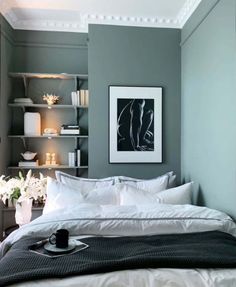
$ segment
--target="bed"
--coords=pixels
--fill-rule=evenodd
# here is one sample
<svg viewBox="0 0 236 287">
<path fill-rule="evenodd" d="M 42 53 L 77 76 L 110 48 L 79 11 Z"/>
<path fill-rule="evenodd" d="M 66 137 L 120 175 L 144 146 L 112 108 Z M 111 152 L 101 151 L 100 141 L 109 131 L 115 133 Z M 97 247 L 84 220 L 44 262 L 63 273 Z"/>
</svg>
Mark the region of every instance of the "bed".
<svg viewBox="0 0 236 287">
<path fill-rule="evenodd" d="M 205 286 L 209 287 L 228 286 L 236 286 L 236 225 L 232 219 L 223 212 L 190 204 L 191 183 L 178 187 L 171 187 L 170 174 L 158 180 L 144 181 L 133 180 L 129 178 L 119 178 L 119 183 L 114 182 L 114 178 L 98 181 L 79 182 L 67 175 L 62 179 L 63 174 L 59 174 L 58 181 L 51 180 L 48 185 L 49 190 L 47 201 L 43 215 L 35 220 L 10 234 L 0 247 L 0 286 L 57 286 L 84 286 L 106 287 L 111 286 L 146 286 L 150 287 L 169 286 L 194 287 Z M 88 244 L 89 248 L 79 252 L 75 262 L 71 254 L 64 257 L 68 261 L 64 266 L 75 266 L 79 261 L 78 270 L 87 256 L 96 256 L 93 264 L 78 273 L 60 269 L 60 260 L 48 258 L 49 266 L 57 266 L 59 274 L 49 274 L 34 254 L 31 270 L 24 271 L 22 266 L 27 266 L 28 249 L 24 249 L 24 244 L 48 237 L 57 230 L 63 228 L 69 230 L 70 236 Z M 135 256 L 129 246 L 135 246 L 139 249 Z M 116 256 L 116 252 L 120 256 L 118 260 L 109 256 Z M 169 248 L 168 242 L 174 245 Z M 78 193 L 79 188 L 84 191 Z M 156 253 L 160 255 L 154 257 Z"/>
</svg>

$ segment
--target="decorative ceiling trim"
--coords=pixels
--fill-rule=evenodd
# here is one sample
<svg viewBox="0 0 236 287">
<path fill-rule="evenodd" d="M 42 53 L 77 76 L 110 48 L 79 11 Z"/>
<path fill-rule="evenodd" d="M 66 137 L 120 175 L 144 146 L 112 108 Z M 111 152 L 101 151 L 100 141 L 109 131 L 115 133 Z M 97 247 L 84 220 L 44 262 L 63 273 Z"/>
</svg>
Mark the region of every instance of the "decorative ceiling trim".
<svg viewBox="0 0 236 287">
<path fill-rule="evenodd" d="M 187 21 L 196 9 L 202 0 L 186 0 L 185 4 L 184 5 L 177 16 L 178 22 L 179 22 L 180 28 L 184 28 L 183 27 Z"/>
<path fill-rule="evenodd" d="M 14 29 L 30 30 L 49 31 L 79 32 L 83 32 L 88 33 L 88 24 L 101 24 L 127 26 L 151 27 L 155 28 L 159 27 L 166 28 L 182 28 L 188 19 L 199 4 L 202 0 L 186 0 L 185 4 L 181 10 L 175 18 L 166 18 L 154 17 L 142 16 L 142 17 L 118 15 L 89 14 L 82 14 L 78 13 L 78 21 L 66 21 L 44 20 L 22 20 L 18 19 L 12 8 L 11 3 L 13 1 L 2 0 L 0 6 L 0 10 L 3 15 Z"/>
</svg>

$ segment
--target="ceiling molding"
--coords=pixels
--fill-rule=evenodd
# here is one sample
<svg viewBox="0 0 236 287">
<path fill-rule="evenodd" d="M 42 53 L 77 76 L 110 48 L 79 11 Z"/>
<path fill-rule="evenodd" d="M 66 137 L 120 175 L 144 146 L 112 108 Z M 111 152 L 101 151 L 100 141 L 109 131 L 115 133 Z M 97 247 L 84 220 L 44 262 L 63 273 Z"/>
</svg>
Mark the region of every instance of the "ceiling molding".
<svg viewBox="0 0 236 287">
<path fill-rule="evenodd" d="M 74 21 L 58 20 L 36 20 L 38 19 L 30 20 L 18 19 L 17 15 L 13 9 L 14 5 L 13 6 L 14 1 L 8 0 L 2 0 L 0 3 L 0 10 L 3 15 L 14 29 L 48 31 L 80 32 L 88 33 L 88 24 L 105 24 L 109 25 L 130 26 L 161 28 L 177 28 L 181 29 L 197 7 L 202 0 L 186 0 L 184 5 L 175 18 L 170 18 L 150 17 L 146 16 L 114 15 L 78 13 L 78 20 Z"/>
<path fill-rule="evenodd" d="M 196 9 L 202 0 L 186 0 L 185 4 L 184 5 L 177 16 L 178 22 L 179 22 L 180 28 L 184 28 L 183 27 L 187 21 Z"/>
</svg>

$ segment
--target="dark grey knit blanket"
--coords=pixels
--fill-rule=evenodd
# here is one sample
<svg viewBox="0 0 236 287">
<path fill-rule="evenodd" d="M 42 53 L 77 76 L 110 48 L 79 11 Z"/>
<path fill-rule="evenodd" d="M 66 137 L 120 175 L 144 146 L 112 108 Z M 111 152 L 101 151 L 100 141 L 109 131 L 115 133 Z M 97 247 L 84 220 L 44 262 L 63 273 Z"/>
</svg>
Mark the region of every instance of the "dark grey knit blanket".
<svg viewBox="0 0 236 287">
<path fill-rule="evenodd" d="M 10 284 L 26 281 L 50 278 L 60 278 L 68 276 L 101 273 L 122 270 L 144 268 L 236 268 L 236 238 L 226 233 L 215 231 L 207 232 L 183 234 L 162 235 L 127 237 L 94 237 L 86 238 L 81 241 L 89 245 L 89 248 L 77 253 L 56 258 L 49 258 L 29 252 L 29 245 L 43 238 L 27 238 L 17 241 L 0 261 L 0 286 L 6 286 Z"/>
</svg>

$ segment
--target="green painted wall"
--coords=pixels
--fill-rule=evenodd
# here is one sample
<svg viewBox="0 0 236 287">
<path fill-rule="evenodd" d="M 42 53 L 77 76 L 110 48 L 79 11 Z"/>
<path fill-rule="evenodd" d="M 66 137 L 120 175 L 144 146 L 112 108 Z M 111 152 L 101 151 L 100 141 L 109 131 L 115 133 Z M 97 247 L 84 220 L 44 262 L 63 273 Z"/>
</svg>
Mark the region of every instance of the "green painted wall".
<svg viewBox="0 0 236 287">
<path fill-rule="evenodd" d="M 110 26 L 102 25 L 89 25 L 89 48 L 88 46 L 90 103 L 89 116 L 89 177 L 104 177 L 114 175 L 127 175 L 136 177 L 147 178 L 155 177 L 168 171 L 173 170 L 180 176 L 180 73 L 180 30 L 176 29 L 160 29 L 129 27 Z M 164 87 L 163 88 L 163 163 L 159 164 L 108 164 L 108 85 L 160 86 Z"/>
<path fill-rule="evenodd" d="M 19 30 L 15 30 L 14 33 L 15 38 L 14 61 L 14 71 L 53 73 L 88 73 L 88 65 L 87 42 L 88 35 L 85 33 L 53 32 L 48 32 Z"/>
<path fill-rule="evenodd" d="M 7 104 L 10 97 L 10 83 L 9 79 L 7 75 L 11 69 L 13 65 L 12 57 L 13 53 L 13 30 L 1 14 L 0 15 L 0 135 L 1 139 L 0 146 L 0 174 L 7 174 L 6 162 L 9 162 L 10 154 L 9 145 L 9 141 L 7 137 L 10 127 L 10 121 L 11 113 L 7 108 Z"/>
<path fill-rule="evenodd" d="M 235 24 L 236 0 L 222 0 L 220 1 L 213 1 L 207 6 L 204 0 L 199 8 L 187 23 L 182 32 L 182 78 L 181 123 L 181 174 L 183 179 L 195 181 L 195 197 L 199 203 L 217 209 L 223 210 L 236 217 L 235 203 L 236 199 L 236 130 L 235 126 L 236 120 L 236 43 Z"/>
</svg>

